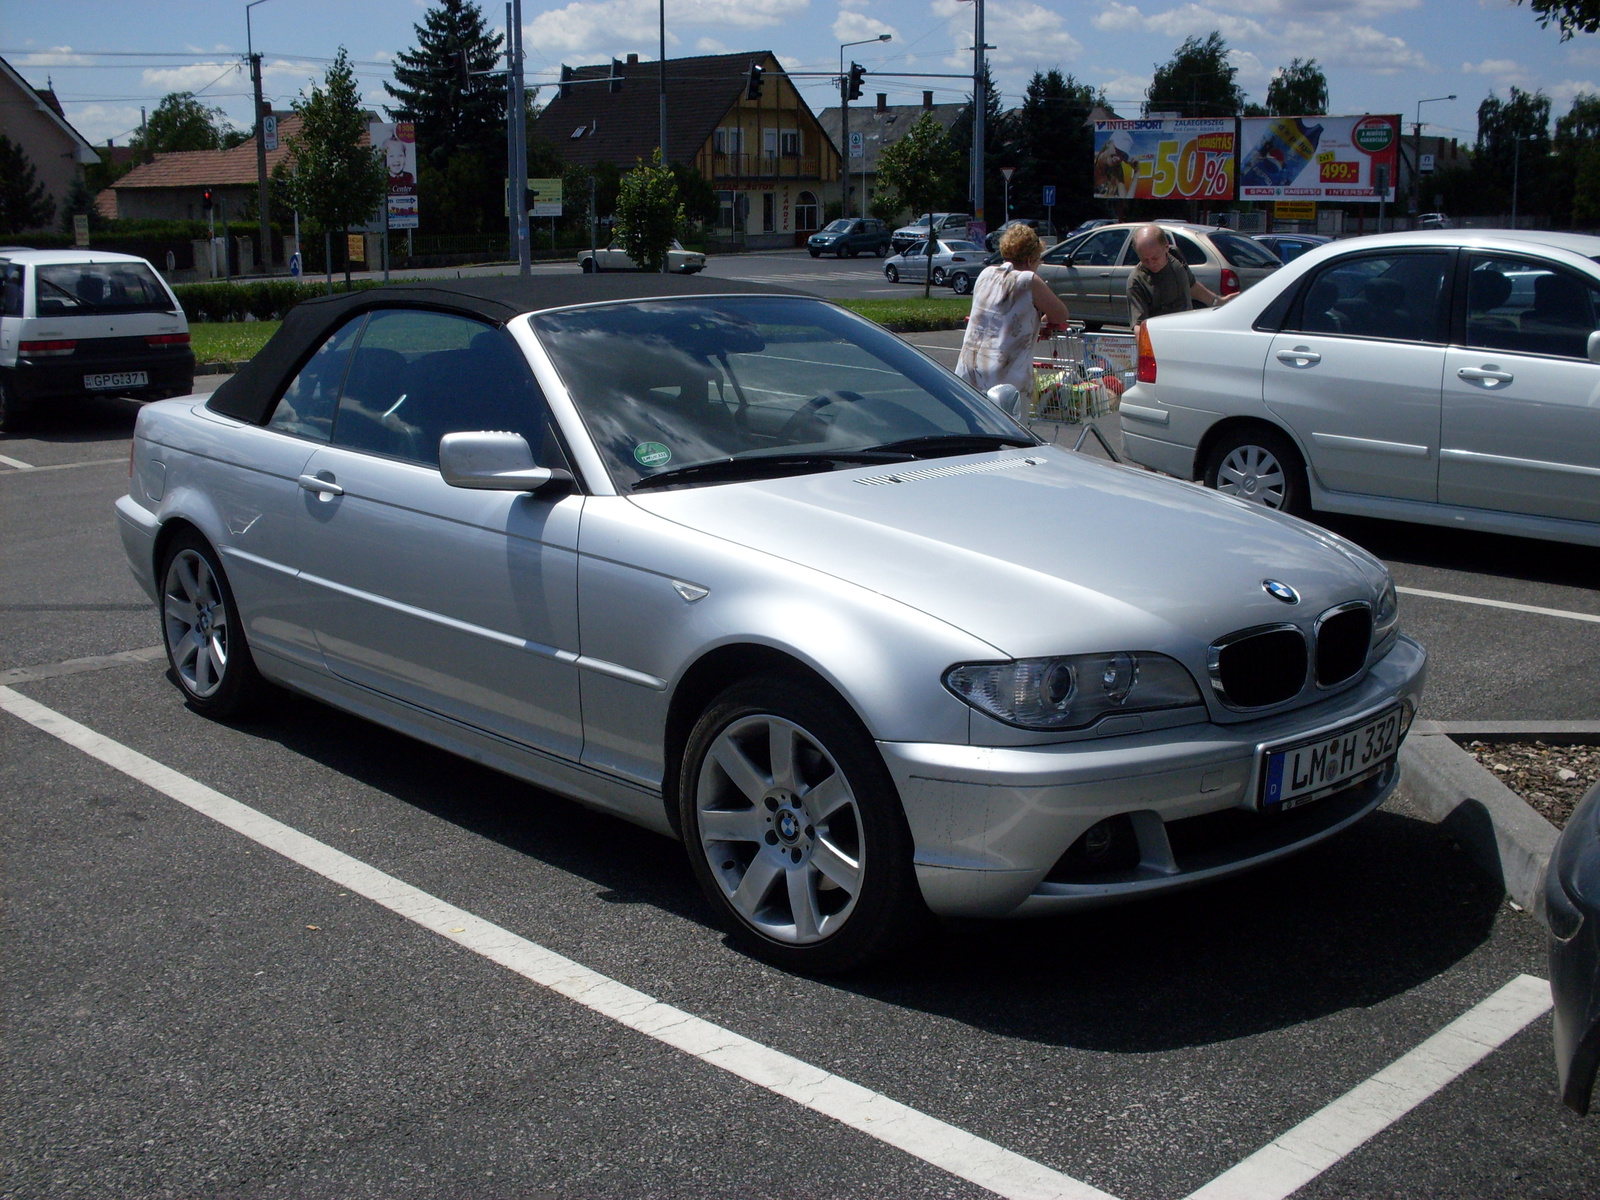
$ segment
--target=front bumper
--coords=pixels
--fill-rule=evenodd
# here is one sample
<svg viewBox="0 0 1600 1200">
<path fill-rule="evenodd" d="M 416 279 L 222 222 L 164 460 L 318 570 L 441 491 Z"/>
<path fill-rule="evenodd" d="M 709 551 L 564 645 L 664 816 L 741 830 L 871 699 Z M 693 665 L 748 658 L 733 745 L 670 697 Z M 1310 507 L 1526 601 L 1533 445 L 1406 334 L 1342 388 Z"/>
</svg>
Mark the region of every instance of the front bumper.
<svg viewBox="0 0 1600 1200">
<path fill-rule="evenodd" d="M 1426 651 L 1403 635 L 1359 685 L 1329 700 L 1274 717 L 1232 725 L 1205 723 L 1105 739 L 1016 748 L 882 742 L 878 744 L 900 794 L 915 843 L 915 867 L 925 900 L 934 912 L 948 916 L 1039 915 L 1124 900 L 1207 881 L 1263 864 L 1333 835 L 1378 806 L 1398 782 L 1397 765 L 1376 778 L 1289 813 L 1258 814 L 1255 809 L 1263 748 L 1332 730 L 1401 702 L 1419 705 L 1426 674 Z M 1137 861 L 1099 875 L 1061 869 L 1067 853 L 1089 828 L 1106 819 L 1125 816 L 1137 845 Z"/>
<path fill-rule="evenodd" d="M 131 571 L 141 587 L 152 600 L 159 602 L 155 577 L 154 548 L 159 529 L 159 522 L 155 514 L 142 506 L 130 495 L 125 494 L 117 499 L 114 506 L 118 530 Z"/>
</svg>

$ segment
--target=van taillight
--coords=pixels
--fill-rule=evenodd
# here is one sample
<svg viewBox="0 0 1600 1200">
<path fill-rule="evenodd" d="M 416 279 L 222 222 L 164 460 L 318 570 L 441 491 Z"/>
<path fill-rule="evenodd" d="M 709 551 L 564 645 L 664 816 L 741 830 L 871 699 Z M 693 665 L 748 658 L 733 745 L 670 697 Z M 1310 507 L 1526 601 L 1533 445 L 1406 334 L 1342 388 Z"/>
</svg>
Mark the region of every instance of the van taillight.
<svg viewBox="0 0 1600 1200">
<path fill-rule="evenodd" d="M 1221 272 L 1221 278 L 1220 295 L 1225 296 L 1236 294 L 1242 291 L 1238 275 L 1234 270 L 1224 267 Z"/>
<path fill-rule="evenodd" d="M 66 356 L 75 353 L 76 340 L 58 340 L 54 341 L 21 341 L 17 350 L 20 355 L 34 357 Z"/>
<path fill-rule="evenodd" d="M 1137 380 L 1141 383 L 1155 383 L 1157 378 L 1157 367 L 1147 323 L 1141 323 L 1138 328 L 1137 347 Z"/>
<path fill-rule="evenodd" d="M 190 343 L 190 333 L 186 333 L 151 335 L 146 338 L 148 344 L 152 347 L 170 345 L 186 345 Z"/>
</svg>

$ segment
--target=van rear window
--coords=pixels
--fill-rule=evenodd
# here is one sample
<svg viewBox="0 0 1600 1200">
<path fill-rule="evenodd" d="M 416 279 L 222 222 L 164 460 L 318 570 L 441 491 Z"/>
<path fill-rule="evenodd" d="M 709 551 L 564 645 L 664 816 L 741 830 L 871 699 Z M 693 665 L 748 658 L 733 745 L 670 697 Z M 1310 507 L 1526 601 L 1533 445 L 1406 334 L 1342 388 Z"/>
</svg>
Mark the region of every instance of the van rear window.
<svg viewBox="0 0 1600 1200">
<path fill-rule="evenodd" d="M 34 272 L 36 280 L 35 297 L 38 316 L 83 315 L 100 312 L 131 312 L 172 311 L 172 301 L 151 268 L 144 263 L 115 262 L 111 263 L 85 263 L 37 266 Z"/>
</svg>

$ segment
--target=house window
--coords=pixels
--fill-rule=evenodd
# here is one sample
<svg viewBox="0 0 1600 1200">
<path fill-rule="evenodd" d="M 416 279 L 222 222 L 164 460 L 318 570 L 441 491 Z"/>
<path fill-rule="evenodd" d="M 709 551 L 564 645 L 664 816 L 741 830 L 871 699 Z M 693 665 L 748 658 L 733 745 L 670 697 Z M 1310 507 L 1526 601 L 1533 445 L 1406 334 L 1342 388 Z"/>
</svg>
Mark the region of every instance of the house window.
<svg viewBox="0 0 1600 1200">
<path fill-rule="evenodd" d="M 763 152 L 766 158 L 776 158 L 778 151 L 778 131 L 773 129 L 763 130 Z"/>
<path fill-rule="evenodd" d="M 713 149 L 715 153 L 724 154 L 739 154 L 743 153 L 744 130 L 740 127 L 728 127 L 714 130 Z"/>
<path fill-rule="evenodd" d="M 801 139 L 799 130 L 783 130 L 781 134 L 781 154 L 785 157 L 799 157 L 801 150 Z"/>
<path fill-rule="evenodd" d="M 800 231 L 815 231 L 819 226 L 818 219 L 819 215 L 816 195 L 809 191 L 803 191 L 798 196 L 795 210 L 796 216 L 796 228 Z"/>
<path fill-rule="evenodd" d="M 765 192 L 763 196 L 763 211 L 762 224 L 763 232 L 772 233 L 776 228 L 776 198 L 773 192 Z"/>
<path fill-rule="evenodd" d="M 718 191 L 717 196 L 719 205 L 717 223 L 718 228 L 728 230 L 734 229 L 734 207 L 735 193 L 731 191 Z"/>
</svg>

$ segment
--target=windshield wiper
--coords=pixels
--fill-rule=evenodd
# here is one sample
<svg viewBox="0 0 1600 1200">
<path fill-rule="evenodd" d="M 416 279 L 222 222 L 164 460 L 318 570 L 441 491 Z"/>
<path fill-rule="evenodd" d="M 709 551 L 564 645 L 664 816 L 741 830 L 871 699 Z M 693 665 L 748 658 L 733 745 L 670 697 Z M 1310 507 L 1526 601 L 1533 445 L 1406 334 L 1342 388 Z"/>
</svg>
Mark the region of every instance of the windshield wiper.
<svg viewBox="0 0 1600 1200">
<path fill-rule="evenodd" d="M 91 303 L 75 293 L 40 275 L 37 282 L 59 293 L 74 304 L 97 312 L 101 306 Z"/>
<path fill-rule="evenodd" d="M 916 457 L 938 457 L 1017 447 L 1038 446 L 1038 441 L 1014 435 L 968 433 L 964 434 L 928 435 L 900 440 L 871 447 L 871 451 L 904 452 Z"/>
<path fill-rule="evenodd" d="M 799 474 L 843 464 L 868 464 L 912 461 L 916 455 L 882 448 L 859 451 L 815 452 L 738 456 L 690 464 L 637 480 L 630 489 L 636 491 L 689 482 L 711 482 L 744 478 L 758 478 L 765 474 Z"/>
</svg>

